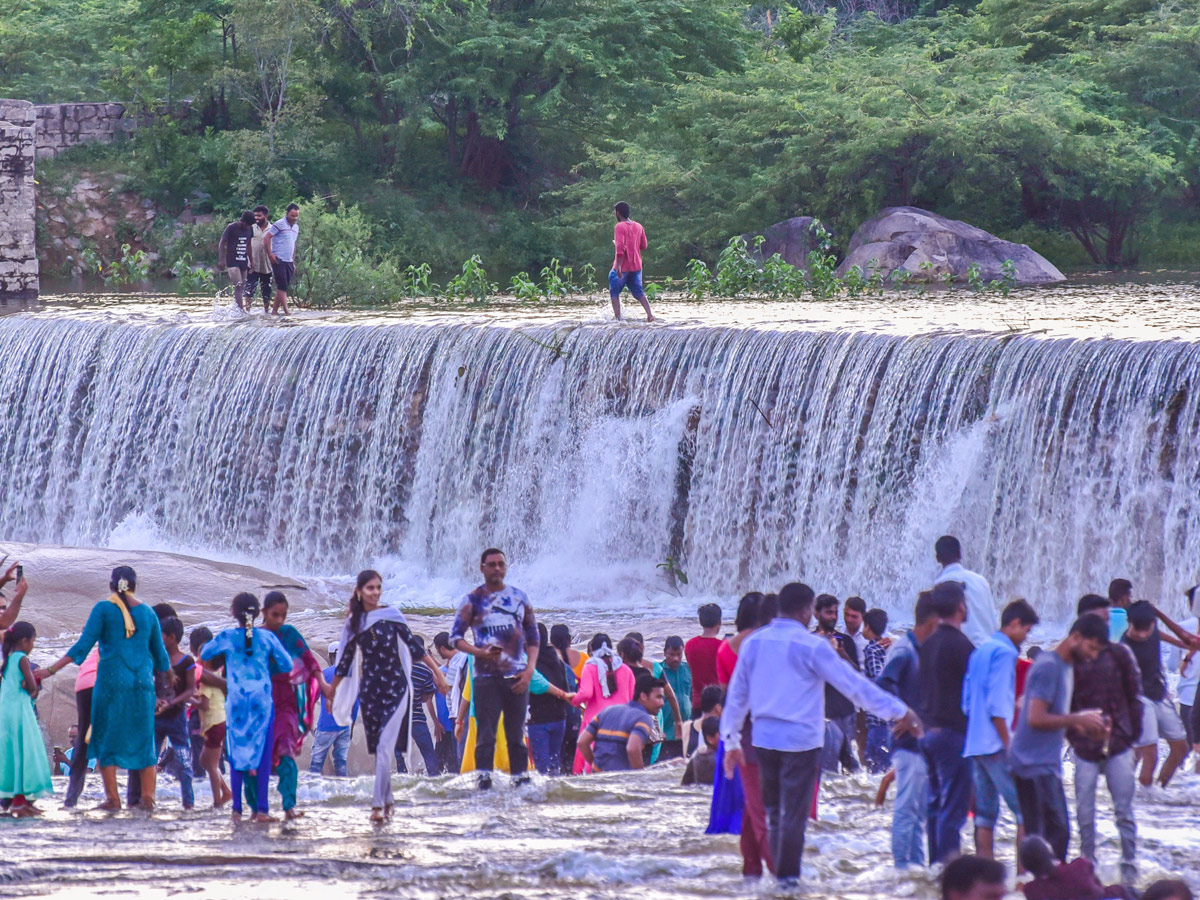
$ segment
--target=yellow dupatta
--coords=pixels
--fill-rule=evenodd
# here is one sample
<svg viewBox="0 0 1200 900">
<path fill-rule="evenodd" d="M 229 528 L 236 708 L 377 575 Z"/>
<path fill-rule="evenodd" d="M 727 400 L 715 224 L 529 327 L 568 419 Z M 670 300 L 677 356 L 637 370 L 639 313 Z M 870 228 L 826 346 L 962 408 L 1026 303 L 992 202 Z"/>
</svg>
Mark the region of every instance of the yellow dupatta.
<svg viewBox="0 0 1200 900">
<path fill-rule="evenodd" d="M 128 607 L 115 593 L 109 596 L 108 601 L 116 605 L 122 614 L 125 632 L 125 636 L 127 639 L 133 636 L 136 630 Z M 131 596 L 127 591 L 127 596 Z"/>
</svg>

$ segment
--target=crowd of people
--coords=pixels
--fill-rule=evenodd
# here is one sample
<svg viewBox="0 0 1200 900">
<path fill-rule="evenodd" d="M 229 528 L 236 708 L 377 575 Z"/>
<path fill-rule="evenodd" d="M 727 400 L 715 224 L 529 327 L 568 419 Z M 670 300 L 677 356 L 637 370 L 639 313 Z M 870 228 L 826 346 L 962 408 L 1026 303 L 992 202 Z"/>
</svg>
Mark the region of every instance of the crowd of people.
<svg viewBox="0 0 1200 900">
<path fill-rule="evenodd" d="M 200 625 L 187 636 L 175 608 L 138 601 L 136 572 L 122 565 L 111 573 L 110 596 L 93 607 L 79 639 L 61 658 L 41 669 L 32 662 L 37 630 L 18 616 L 28 587 L 19 565 L 0 576 L 17 587 L 0 620 L 4 632 L 0 690 L 0 797 L 15 817 L 40 814 L 33 801 L 54 791 L 34 702 L 44 681 L 75 664 L 77 715 L 68 751 L 56 747 L 52 760 L 69 778 L 63 805 L 76 805 L 90 769 L 99 768 L 107 811 L 122 808 L 117 770 L 128 771 L 125 803 L 152 809 L 160 769 L 178 779 L 184 809 L 194 806 L 193 779 L 208 778 L 214 807 L 230 806 L 234 818 L 268 822 L 271 774 L 286 818 L 297 818 L 298 757 L 312 732 L 311 772 L 346 776 L 352 729 L 360 720 L 376 771 L 370 819 L 382 823 L 393 813 L 392 774 L 419 757 L 426 773 L 472 772 L 481 791 L 493 788 L 492 772 L 506 770 L 517 787 L 529 782 L 531 768 L 545 775 L 624 771 L 678 759 L 684 784 L 713 784 L 709 832 L 739 833 L 744 875 L 799 879 L 808 819 L 815 813 L 821 777 L 865 768 L 881 776 L 878 803 L 894 788 L 891 850 L 895 866 L 943 865 L 943 896 L 963 900 L 1003 896 L 1004 870 L 995 860 L 995 828 L 1006 808 L 1016 827 L 1029 899 L 1137 897 L 1136 797 L 1167 788 L 1197 735 L 1200 625 L 1194 617 L 1178 625 L 1148 601 L 1134 601 L 1131 582 L 1116 578 L 1104 594 L 1084 594 L 1066 635 L 1052 647 L 1021 650 L 1040 616 L 1024 599 L 997 609 L 987 579 L 963 567 L 960 542 L 946 535 L 933 548 L 942 571 L 915 603 L 912 628 L 892 636 L 887 613 L 854 596 L 842 601 L 795 581 L 772 593 L 748 593 L 738 604 L 732 634 L 722 637 L 722 608 L 708 603 L 698 611 L 700 635 L 665 639 L 659 662 L 649 662 L 644 636 L 595 634 L 581 650 L 565 624 L 545 628 L 524 592 L 508 583 L 506 554 L 491 547 L 480 556 L 481 584 L 462 599 L 450 628 L 426 644 L 397 609 L 382 603 L 383 577 L 369 569 L 358 575 L 341 636 L 323 664 L 288 618 L 286 595 L 239 593 L 230 604 L 231 627 L 215 633 Z M 1112 800 L 1121 849 L 1119 884 L 1102 885 L 1096 875 L 1096 789 L 1102 773 Z M 1074 805 L 1082 856 L 1068 862 L 1071 817 L 1063 782 L 1064 749 L 1074 765 Z M 973 813 L 974 854 L 962 856 L 961 832 Z M 1180 882 L 1173 893 L 1156 884 L 1143 897 L 1191 898 Z M 1167 688 L 1167 665 L 1180 670 L 1177 709 Z M 1159 741 L 1169 752 L 1159 767 Z"/>
<path fill-rule="evenodd" d="M 268 314 L 289 314 L 288 294 L 295 276 L 296 249 L 299 235 L 299 206 L 293 203 L 287 206 L 284 217 L 271 223 L 269 207 L 261 205 L 246 211 L 226 226 L 218 243 L 217 256 L 232 285 L 238 309 L 250 311 L 256 289 L 260 289 L 264 310 Z M 642 225 L 631 218 L 629 203 L 621 201 L 615 204 L 613 211 L 617 221 L 614 227 L 614 258 L 609 275 L 609 292 L 615 319 L 622 320 L 621 296 L 627 289 L 643 307 L 648 321 L 655 321 L 643 283 L 642 253 L 649 245 Z"/>
<path fill-rule="evenodd" d="M 288 295 L 295 276 L 296 249 L 299 236 L 299 206 L 293 202 L 287 206 L 283 217 L 271 223 L 269 207 L 262 205 L 245 211 L 225 228 L 219 241 L 217 253 L 220 266 L 231 280 L 237 308 L 248 311 L 251 307 L 256 290 L 260 290 L 265 314 L 289 314 Z"/>
</svg>

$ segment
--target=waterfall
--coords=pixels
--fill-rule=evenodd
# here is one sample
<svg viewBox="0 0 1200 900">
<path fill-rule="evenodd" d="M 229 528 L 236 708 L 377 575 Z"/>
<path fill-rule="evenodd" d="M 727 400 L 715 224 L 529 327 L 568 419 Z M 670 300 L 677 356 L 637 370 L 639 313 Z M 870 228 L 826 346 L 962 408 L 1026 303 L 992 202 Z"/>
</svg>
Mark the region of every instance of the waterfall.
<svg viewBox="0 0 1200 900">
<path fill-rule="evenodd" d="M 688 576 L 683 605 L 801 578 L 816 588 L 904 611 L 935 573 L 931 543 L 942 532 L 960 536 L 968 565 L 988 575 L 999 599 L 1023 596 L 1062 621 L 1082 591 L 1103 590 L 1112 576 L 1131 577 L 1136 593 L 1178 609 L 1182 589 L 1196 582 L 1200 554 L 1199 343 L 970 334 L 903 335 L 766 329 L 391 323 L 221 324 L 52 313 L 0 317 L 0 456 L 6 481 L 1 536 L 12 540 L 104 546 L 131 516 L 149 523 L 174 546 L 273 560 L 307 573 L 342 573 L 391 556 L 433 577 L 469 578 L 483 547 L 497 544 L 542 588 L 542 605 L 593 603 L 642 609 L 668 557 Z"/>
</svg>

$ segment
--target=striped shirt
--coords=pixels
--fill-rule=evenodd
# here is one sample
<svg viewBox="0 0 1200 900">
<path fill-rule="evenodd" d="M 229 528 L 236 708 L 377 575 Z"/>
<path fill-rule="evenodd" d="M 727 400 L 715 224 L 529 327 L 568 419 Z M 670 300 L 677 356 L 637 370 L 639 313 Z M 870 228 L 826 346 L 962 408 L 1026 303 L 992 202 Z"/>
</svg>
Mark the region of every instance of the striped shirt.
<svg viewBox="0 0 1200 900">
<path fill-rule="evenodd" d="M 640 734 L 644 745 L 650 745 L 653 731 L 653 720 L 641 702 L 634 701 L 627 704 L 613 705 L 602 710 L 586 727 L 594 739 L 594 768 L 603 772 L 631 770 L 627 750 L 627 743 L 633 733 Z"/>
</svg>

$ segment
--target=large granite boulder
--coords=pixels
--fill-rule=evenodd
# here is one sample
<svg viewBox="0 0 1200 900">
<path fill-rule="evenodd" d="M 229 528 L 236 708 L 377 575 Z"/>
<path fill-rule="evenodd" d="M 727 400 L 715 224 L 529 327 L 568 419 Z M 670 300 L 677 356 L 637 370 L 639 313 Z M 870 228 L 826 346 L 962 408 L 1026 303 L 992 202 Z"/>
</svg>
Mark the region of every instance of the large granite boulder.
<svg viewBox="0 0 1200 900">
<path fill-rule="evenodd" d="M 808 216 L 800 216 L 773 224 L 762 232 L 742 234 L 742 236 L 753 253 L 755 241 L 760 234 L 765 238 L 757 254 L 763 262 L 777 254 L 786 262 L 795 267 L 807 270 L 809 252 L 816 248 L 816 241 L 811 229 L 814 219 Z"/>
<path fill-rule="evenodd" d="M 940 280 L 949 272 L 957 282 L 968 281 L 968 269 L 974 262 L 980 266 L 980 277 L 986 281 L 1002 279 L 1005 260 L 1013 260 L 1016 283 L 1022 285 L 1048 284 L 1064 281 L 1065 277 L 1053 264 L 1025 245 L 1002 240 L 974 226 L 914 207 L 891 207 L 861 225 L 852 238 L 846 257 L 837 272 L 842 276 L 855 264 L 865 272 L 869 267 L 887 277 L 897 270 L 906 272 L 914 280 Z M 932 263 L 932 269 L 922 269 L 922 263 Z"/>
</svg>

